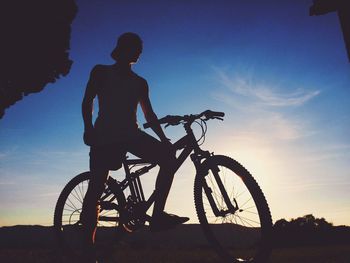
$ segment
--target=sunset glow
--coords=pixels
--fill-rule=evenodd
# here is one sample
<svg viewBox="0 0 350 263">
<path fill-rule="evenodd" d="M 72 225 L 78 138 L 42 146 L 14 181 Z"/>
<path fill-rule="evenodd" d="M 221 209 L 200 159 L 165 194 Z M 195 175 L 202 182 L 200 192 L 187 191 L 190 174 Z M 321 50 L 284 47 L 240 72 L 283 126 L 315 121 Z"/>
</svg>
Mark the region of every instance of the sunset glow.
<svg viewBox="0 0 350 263">
<path fill-rule="evenodd" d="M 81 101 L 91 68 L 96 64 L 113 64 L 110 54 L 119 34 L 129 31 L 137 32 L 144 41 L 144 50 L 133 70 L 148 81 L 153 107 L 158 116 L 199 113 L 207 109 L 226 112 L 225 121 L 208 121 L 208 134 L 202 149 L 230 156 L 238 161 L 250 171 L 266 195 L 274 221 L 283 218 L 289 219 L 309 214 L 325 218 L 336 225 L 350 225 L 350 136 L 350 68 L 337 17 L 333 14 L 317 17 L 309 17 L 308 10 L 312 0 L 293 1 L 239 1 L 96 1 L 77 1 L 79 11 L 73 25 L 71 44 L 71 57 L 74 62 L 69 75 L 50 85 L 42 92 L 28 96 L 9 109 L 0 123 L 0 226 L 23 224 L 52 225 L 54 206 L 61 190 L 72 177 L 88 169 L 88 148 L 82 142 L 83 123 L 81 115 Z M 188 160 L 177 174 L 165 209 L 172 213 L 189 216 L 191 224 L 197 222 L 193 199 L 194 168 Z M 183 127 L 169 127 L 164 131 L 174 141 L 184 135 Z M 147 194 L 153 190 L 155 177 L 155 173 L 142 177 Z M 139 110 L 139 125 L 145 121 Z"/>
</svg>

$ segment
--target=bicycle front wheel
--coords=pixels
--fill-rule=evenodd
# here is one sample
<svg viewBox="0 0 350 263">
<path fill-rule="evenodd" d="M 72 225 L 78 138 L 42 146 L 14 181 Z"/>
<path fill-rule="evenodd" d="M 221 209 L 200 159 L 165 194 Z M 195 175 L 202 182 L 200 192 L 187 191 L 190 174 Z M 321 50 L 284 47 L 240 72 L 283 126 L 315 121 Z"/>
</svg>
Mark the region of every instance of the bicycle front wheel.
<svg viewBox="0 0 350 263">
<path fill-rule="evenodd" d="M 222 259 L 226 262 L 267 262 L 270 252 L 270 239 L 272 228 L 272 221 L 270 211 L 265 198 L 260 188 L 255 180 L 252 176 L 244 167 L 234 160 L 225 156 L 213 156 L 204 161 L 201 166 L 201 170 L 195 178 L 194 191 L 195 204 L 198 218 L 207 239 Z"/>
</svg>

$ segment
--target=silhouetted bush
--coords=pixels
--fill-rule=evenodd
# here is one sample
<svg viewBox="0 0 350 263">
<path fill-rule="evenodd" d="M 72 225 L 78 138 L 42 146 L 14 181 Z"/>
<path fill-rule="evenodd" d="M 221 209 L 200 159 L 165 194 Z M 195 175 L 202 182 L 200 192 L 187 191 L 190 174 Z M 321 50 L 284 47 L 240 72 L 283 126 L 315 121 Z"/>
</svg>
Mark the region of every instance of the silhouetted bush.
<svg viewBox="0 0 350 263">
<path fill-rule="evenodd" d="M 1 70 L 0 79 L 0 119 L 4 114 L 4 110 L 28 94 L 41 91 L 47 83 L 54 82 L 61 76 L 68 75 L 72 62 L 69 58 L 71 24 L 77 12 L 77 7 L 74 0 L 5 0 L 0 3 L 1 13 L 1 34 L 0 49 L 1 55 L 0 66 Z"/>
<path fill-rule="evenodd" d="M 284 219 L 278 220 L 274 225 L 274 234 L 273 238 L 275 246 L 279 247 L 290 246 L 319 245 L 335 244 L 339 244 L 350 243 L 350 228 L 345 226 L 333 226 L 333 224 L 328 222 L 323 218 L 316 218 L 310 214 L 288 221 Z"/>
</svg>

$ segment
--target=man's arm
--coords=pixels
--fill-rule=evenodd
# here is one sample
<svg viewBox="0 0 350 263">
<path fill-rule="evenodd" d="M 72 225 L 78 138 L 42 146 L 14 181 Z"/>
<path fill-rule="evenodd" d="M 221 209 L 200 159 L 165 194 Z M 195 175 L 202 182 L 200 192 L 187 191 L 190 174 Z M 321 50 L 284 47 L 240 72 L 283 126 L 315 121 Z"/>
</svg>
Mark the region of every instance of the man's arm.
<svg viewBox="0 0 350 263">
<path fill-rule="evenodd" d="M 97 94 L 97 67 L 95 66 L 92 71 L 91 71 L 89 80 L 87 84 L 84 96 L 82 103 L 82 113 L 84 124 L 84 140 L 85 144 L 90 145 L 92 144 L 93 136 L 93 125 L 92 121 L 93 109 L 93 101 Z"/>
<path fill-rule="evenodd" d="M 165 135 L 160 125 L 157 121 L 158 119 L 156 115 L 153 110 L 149 97 L 148 88 L 147 82 L 145 82 L 144 90 L 142 94 L 140 102 L 146 121 L 155 123 L 155 125 L 152 125 L 152 130 L 155 132 L 162 142 L 166 142 L 169 143 L 169 140 Z"/>
</svg>

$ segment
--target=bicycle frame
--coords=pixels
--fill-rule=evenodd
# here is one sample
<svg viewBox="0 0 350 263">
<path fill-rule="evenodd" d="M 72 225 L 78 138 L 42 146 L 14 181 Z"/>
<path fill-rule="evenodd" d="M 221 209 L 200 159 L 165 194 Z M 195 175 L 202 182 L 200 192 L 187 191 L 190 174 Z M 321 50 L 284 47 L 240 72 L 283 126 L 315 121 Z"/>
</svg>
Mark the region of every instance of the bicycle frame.
<svg viewBox="0 0 350 263">
<path fill-rule="evenodd" d="M 118 185 L 123 192 L 128 186 L 130 190 L 130 195 L 128 199 L 135 203 L 143 203 L 142 210 L 137 212 L 145 215 L 146 219 L 150 220 L 150 216 L 146 215 L 146 212 L 151 206 L 155 200 L 155 190 L 146 201 L 140 178 L 143 175 L 147 173 L 157 165 L 156 163 L 152 163 L 141 159 L 129 159 L 126 157 L 123 161 L 123 165 L 126 176 L 124 180 L 118 183 Z M 197 174 L 204 172 L 201 170 L 202 160 L 210 157 L 212 155 L 207 151 L 203 151 L 199 146 L 189 123 L 185 123 L 184 127 L 186 131 L 186 135 L 181 138 L 173 144 L 174 150 L 178 151 L 182 150 L 176 159 L 175 163 L 174 174 L 178 170 L 187 158 L 191 155 L 191 159 L 195 166 Z M 233 204 L 228 196 L 226 191 L 216 169 L 212 169 L 213 174 L 216 181 L 223 196 L 225 202 L 227 206 L 227 210 L 221 211 L 220 212 L 213 198 L 211 189 L 204 183 L 204 190 L 215 215 L 218 216 L 223 216 L 229 213 L 234 213 L 238 208 L 237 204 Z M 132 172 L 131 169 L 137 165 L 143 165 L 143 167 Z M 116 181 L 112 178 L 110 178 L 107 184 L 113 185 Z M 108 192 L 105 196 L 102 196 L 101 201 L 102 201 L 109 196 Z"/>
<path fill-rule="evenodd" d="M 125 170 L 126 177 L 123 181 L 119 183 L 121 190 L 124 191 L 128 186 L 130 190 L 130 195 L 133 201 L 138 202 L 144 202 L 145 204 L 144 208 L 146 213 L 155 200 L 155 190 L 147 200 L 145 198 L 141 182 L 140 177 L 148 172 L 158 164 L 147 162 L 141 159 L 130 159 L 126 158 L 123 162 L 124 172 Z M 174 143 L 173 146 L 176 151 L 182 150 L 176 159 L 175 164 L 175 169 L 174 173 L 178 170 L 191 153 L 193 150 L 196 154 L 191 155 L 194 156 L 198 156 L 198 152 L 202 154 L 207 153 L 200 149 L 193 134 L 192 130 L 188 130 L 187 134 Z M 143 167 L 132 172 L 131 171 L 132 167 L 136 165 L 144 165 Z M 190 158 L 193 160 L 194 158 Z"/>
</svg>

